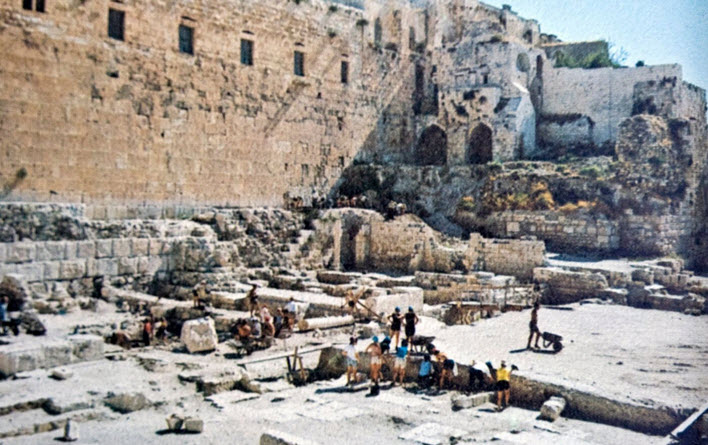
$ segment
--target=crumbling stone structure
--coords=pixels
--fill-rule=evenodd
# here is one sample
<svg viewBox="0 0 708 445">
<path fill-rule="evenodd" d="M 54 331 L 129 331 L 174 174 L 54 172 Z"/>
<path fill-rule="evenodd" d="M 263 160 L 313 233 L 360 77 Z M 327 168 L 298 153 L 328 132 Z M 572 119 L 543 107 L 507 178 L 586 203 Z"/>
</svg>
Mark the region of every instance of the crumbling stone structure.
<svg viewBox="0 0 708 445">
<path fill-rule="evenodd" d="M 402 202 L 436 228 L 458 236 L 477 229 L 490 236 L 515 237 L 533 235 L 565 250 L 582 249 L 605 254 L 634 248 L 639 255 L 676 253 L 704 265 L 706 148 L 705 91 L 683 81 L 680 65 L 585 69 L 553 66 L 561 54 L 578 59 L 607 52 L 606 42 L 560 42 L 554 36 L 541 34 L 537 21 L 521 18 L 507 6 L 499 9 L 474 0 L 253 2 L 242 0 L 83 2 L 64 0 L 48 3 L 39 11 L 15 0 L 0 5 L 0 57 L 0 101 L 0 139 L 2 199 L 104 204 L 117 216 L 116 206 L 143 207 L 158 215 L 175 206 L 283 206 L 296 197 L 306 206 L 334 198 L 340 190 L 365 194 L 375 206 L 393 199 Z M 500 178 L 497 162 L 543 159 L 556 160 L 587 157 L 587 164 L 572 167 L 538 164 L 543 172 L 520 164 L 511 175 Z M 519 178 L 547 187 L 553 198 L 540 206 L 526 204 L 523 197 L 537 192 L 524 190 Z M 466 225 L 455 217 L 463 196 L 476 199 Z M 505 191 L 515 202 L 490 205 L 487 197 Z M 566 208 L 584 202 L 594 203 L 591 217 Z M 376 181 L 351 185 L 365 166 Z M 567 223 L 558 223 L 557 210 L 564 206 Z M 520 216 L 507 211 L 548 211 Z M 640 190 L 651 183 L 652 196 Z M 356 262 L 353 250 L 344 262 Z M 390 168 L 397 172 L 382 180 Z"/>
</svg>

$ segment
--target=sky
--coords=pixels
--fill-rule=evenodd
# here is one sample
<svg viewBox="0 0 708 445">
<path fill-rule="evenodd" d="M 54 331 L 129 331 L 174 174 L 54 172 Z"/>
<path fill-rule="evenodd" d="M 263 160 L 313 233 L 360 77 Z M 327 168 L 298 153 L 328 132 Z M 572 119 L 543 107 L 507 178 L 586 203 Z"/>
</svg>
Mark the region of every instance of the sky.
<svg viewBox="0 0 708 445">
<path fill-rule="evenodd" d="M 650 65 L 678 63 L 683 66 L 683 79 L 708 90 L 708 0 L 483 0 L 483 2 L 498 7 L 508 3 L 521 17 L 538 20 L 542 33 L 554 34 L 564 41 L 583 41 L 604 39 L 612 43 L 615 47 L 624 49 L 628 54 L 625 65 L 633 67 L 639 59 Z"/>
</svg>

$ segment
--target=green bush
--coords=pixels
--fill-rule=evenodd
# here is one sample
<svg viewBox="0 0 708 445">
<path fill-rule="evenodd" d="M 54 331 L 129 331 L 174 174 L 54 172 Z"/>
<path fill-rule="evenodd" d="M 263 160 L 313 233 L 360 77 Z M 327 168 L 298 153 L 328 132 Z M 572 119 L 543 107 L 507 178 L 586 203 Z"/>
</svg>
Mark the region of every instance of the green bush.
<svg viewBox="0 0 708 445">
<path fill-rule="evenodd" d="M 460 199 L 460 200 L 457 205 L 457 209 L 460 211 L 473 212 L 475 208 L 475 201 L 474 197 L 470 196 L 465 196 Z"/>
<path fill-rule="evenodd" d="M 580 175 L 595 179 L 599 178 L 601 175 L 601 171 L 599 167 L 595 166 L 588 166 L 590 167 L 585 167 L 579 171 Z"/>
</svg>

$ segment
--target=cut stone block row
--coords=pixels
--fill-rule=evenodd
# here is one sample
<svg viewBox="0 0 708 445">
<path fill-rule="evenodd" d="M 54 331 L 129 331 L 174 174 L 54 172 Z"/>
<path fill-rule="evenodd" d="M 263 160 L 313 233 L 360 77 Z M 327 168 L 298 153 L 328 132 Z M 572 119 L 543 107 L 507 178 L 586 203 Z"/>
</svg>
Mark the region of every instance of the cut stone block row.
<svg viewBox="0 0 708 445">
<path fill-rule="evenodd" d="M 80 362 L 96 360 L 103 358 L 104 342 L 101 337 L 90 335 L 75 335 L 66 340 L 59 340 L 40 343 L 8 345 L 0 351 L 0 375 L 9 376 L 21 372 L 30 371 L 35 369 L 50 368 Z"/>
<path fill-rule="evenodd" d="M 99 258 L 154 256 L 168 254 L 175 239 L 139 238 L 117 238 L 115 239 L 108 239 L 80 241 L 57 241 L 0 243 L 0 264 L 4 263 L 17 264 L 33 262 L 40 262 Z"/>
<path fill-rule="evenodd" d="M 153 274 L 158 271 L 166 271 L 174 268 L 174 262 L 170 256 L 157 256 L 128 257 L 116 258 L 94 258 L 58 261 L 36 262 L 17 264 L 0 264 L 0 276 L 8 274 L 21 274 L 27 282 L 34 282 L 48 280 L 69 280 L 87 277 L 104 276 L 133 275 L 137 274 L 146 275 Z"/>
</svg>

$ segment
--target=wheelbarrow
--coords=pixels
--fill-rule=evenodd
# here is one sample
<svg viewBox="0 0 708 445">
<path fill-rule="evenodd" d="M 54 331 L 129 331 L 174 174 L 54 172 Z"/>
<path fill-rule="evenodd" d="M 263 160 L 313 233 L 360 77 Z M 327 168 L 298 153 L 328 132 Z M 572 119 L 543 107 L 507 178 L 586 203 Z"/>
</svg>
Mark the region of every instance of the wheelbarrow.
<svg viewBox="0 0 708 445">
<path fill-rule="evenodd" d="M 556 353 L 560 352 L 563 348 L 562 340 L 562 336 L 548 332 L 543 332 L 541 336 L 543 340 L 543 347 L 546 348 L 552 347 L 554 352 Z"/>
</svg>

